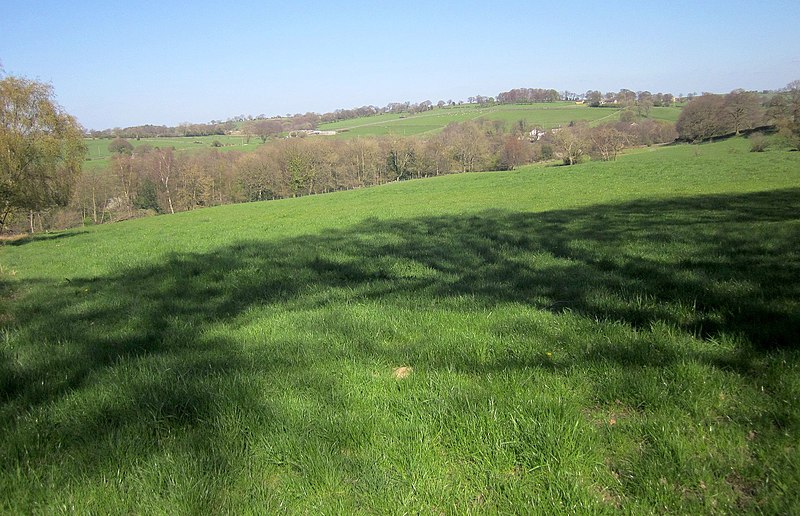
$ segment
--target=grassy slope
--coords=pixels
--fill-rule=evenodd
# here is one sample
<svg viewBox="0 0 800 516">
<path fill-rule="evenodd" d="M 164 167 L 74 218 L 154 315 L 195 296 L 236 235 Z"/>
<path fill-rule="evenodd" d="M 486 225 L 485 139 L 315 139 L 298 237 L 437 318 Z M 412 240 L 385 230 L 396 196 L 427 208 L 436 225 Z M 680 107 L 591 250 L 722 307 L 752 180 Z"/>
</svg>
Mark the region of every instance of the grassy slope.
<svg viewBox="0 0 800 516">
<path fill-rule="evenodd" d="M 130 139 L 128 140 L 134 147 L 146 144 L 153 147 L 166 148 L 172 147 L 177 151 L 192 151 L 202 149 L 210 149 L 213 142 L 218 141 L 223 144 L 222 150 L 253 150 L 261 143 L 258 138 L 252 137 L 249 144 L 245 142 L 245 138 L 241 136 L 225 135 L 216 135 L 214 136 L 159 138 Z M 107 149 L 112 139 L 97 139 L 85 138 L 85 143 L 87 147 L 87 160 L 84 164 L 84 168 L 88 170 L 95 170 L 107 166 L 111 152 Z"/>
<path fill-rule="evenodd" d="M 595 123 L 617 120 L 620 111 L 612 108 L 590 108 L 584 105 L 577 105 L 571 102 L 560 102 L 549 104 L 511 105 L 501 105 L 488 107 L 470 106 L 448 107 L 410 116 L 404 115 L 380 115 L 372 117 L 366 117 L 321 125 L 319 129 L 343 131 L 339 136 L 344 138 L 391 134 L 410 136 L 436 133 L 452 122 L 461 122 L 481 118 L 489 120 L 501 120 L 508 123 L 513 123 L 521 120 L 548 128 L 567 124 L 572 121 L 585 120 Z M 650 114 L 652 118 L 676 121 L 680 112 L 680 108 L 653 108 Z"/>
<path fill-rule="evenodd" d="M 223 511 L 296 509 L 315 512 L 520 511 L 561 509 L 696 512 L 797 509 L 800 374 L 797 349 L 800 263 L 800 153 L 748 153 L 743 139 L 692 148 L 681 145 L 623 157 L 617 162 L 446 177 L 316 197 L 218 208 L 62 233 L 0 250 L 4 307 L 0 309 L 0 432 L 0 507 L 5 511 L 76 509 L 103 511 Z M 413 374 L 401 381 L 390 376 L 394 366 L 413 366 Z"/>
</svg>

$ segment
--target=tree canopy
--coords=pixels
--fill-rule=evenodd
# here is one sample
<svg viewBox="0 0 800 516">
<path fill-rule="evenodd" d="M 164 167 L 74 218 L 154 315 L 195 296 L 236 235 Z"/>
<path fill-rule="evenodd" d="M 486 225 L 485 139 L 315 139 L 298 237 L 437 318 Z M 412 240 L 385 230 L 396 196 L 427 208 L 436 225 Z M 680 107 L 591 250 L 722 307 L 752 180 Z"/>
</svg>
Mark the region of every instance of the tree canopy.
<svg viewBox="0 0 800 516">
<path fill-rule="evenodd" d="M 75 119 L 64 111 L 54 100 L 52 86 L 20 77 L 9 76 L 0 80 L 0 231 L 2 231 L 10 215 L 18 211 L 39 211 L 53 206 L 66 205 L 69 201 L 71 188 L 80 171 L 86 151 L 83 141 L 83 131 Z"/>
<path fill-rule="evenodd" d="M 743 130 L 753 129 L 764 123 L 764 110 L 758 95 L 753 92 L 737 89 L 726 95 L 706 94 L 692 99 L 682 110 L 676 124 L 676 128 L 681 139 L 689 141 L 699 141 L 728 134 L 738 134 Z"/>
</svg>

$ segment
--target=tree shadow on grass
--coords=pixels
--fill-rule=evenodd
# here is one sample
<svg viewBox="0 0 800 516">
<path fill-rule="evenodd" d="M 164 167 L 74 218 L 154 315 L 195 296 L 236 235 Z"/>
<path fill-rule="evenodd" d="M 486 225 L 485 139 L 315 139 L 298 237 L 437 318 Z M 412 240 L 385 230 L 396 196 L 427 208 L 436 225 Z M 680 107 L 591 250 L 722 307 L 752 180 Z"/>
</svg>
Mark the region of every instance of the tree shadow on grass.
<svg viewBox="0 0 800 516">
<path fill-rule="evenodd" d="M 287 346 L 256 354 L 243 350 L 240 343 L 215 331 L 222 324 L 232 325 L 249 310 L 279 306 L 289 311 L 317 308 L 335 303 L 373 301 L 403 309 L 433 309 L 439 301 L 466 299 L 471 310 L 513 303 L 555 313 L 571 312 L 596 321 L 615 321 L 639 330 L 661 323 L 698 337 L 738 336 L 742 341 L 739 359 L 708 362 L 714 366 L 747 370 L 753 357 L 771 350 L 796 351 L 800 325 L 800 222 L 800 188 L 759 193 L 652 200 L 542 213 L 490 211 L 467 217 L 448 216 L 386 221 L 369 220 L 351 228 L 278 241 L 245 241 L 204 254 L 176 253 L 160 263 L 126 270 L 107 276 L 25 284 L 30 293 L 14 303 L 11 315 L 0 322 L 6 341 L 0 356 L 0 429 L 7 439 L 4 476 L 14 468 L 54 463 L 56 455 L 67 458 L 85 476 L 100 476 L 118 467 L 120 441 L 137 439 L 142 449 L 130 453 L 143 463 L 173 446 L 197 459 L 190 467 L 210 484 L 192 507 L 210 511 L 234 458 L 247 448 L 248 428 L 272 435 L 309 431 L 302 415 L 264 401 L 263 377 L 281 377 L 281 388 L 333 407 L 346 403 L 332 380 L 311 375 L 300 337 L 287 334 Z M 573 359 L 587 364 L 608 359 L 630 367 L 663 366 L 679 359 L 681 352 L 666 346 L 641 348 L 604 345 Z M 418 366 L 473 371 L 555 367 L 547 358 L 499 357 L 487 366 L 464 354 L 460 363 L 443 363 L 432 357 Z M 348 352 L 354 358 L 384 354 L 386 362 L 401 363 L 407 350 L 388 351 L 364 345 Z M 234 418 L 243 413 L 238 432 L 222 436 L 221 422 Z M 335 424 L 318 421 L 317 435 L 337 435 Z"/>
<path fill-rule="evenodd" d="M 15 246 L 20 246 L 36 242 L 39 242 L 65 239 L 84 234 L 87 232 L 85 231 L 72 231 L 68 232 L 48 233 L 24 234 L 7 238 L 0 238 L 0 246 L 4 245 Z"/>
</svg>

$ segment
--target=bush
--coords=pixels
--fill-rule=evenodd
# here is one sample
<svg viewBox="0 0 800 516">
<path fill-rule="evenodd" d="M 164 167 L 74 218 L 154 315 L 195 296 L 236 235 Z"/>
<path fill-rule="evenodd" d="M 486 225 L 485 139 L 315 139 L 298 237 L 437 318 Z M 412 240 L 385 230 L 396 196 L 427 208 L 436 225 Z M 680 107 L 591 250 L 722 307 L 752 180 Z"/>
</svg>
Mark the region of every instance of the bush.
<svg viewBox="0 0 800 516">
<path fill-rule="evenodd" d="M 625 109 L 620 113 L 619 120 L 622 122 L 629 123 L 633 123 L 636 119 L 635 113 L 631 110 L 629 109 Z"/>
<path fill-rule="evenodd" d="M 781 127 L 778 133 L 778 141 L 780 145 L 787 148 L 791 150 L 800 150 L 800 134 L 792 131 L 789 127 Z"/>
<path fill-rule="evenodd" d="M 133 206 L 138 209 L 146 210 L 150 209 L 154 210 L 158 213 L 160 210 L 158 199 L 157 186 L 151 179 L 144 179 L 138 189 L 137 194 L 133 201 Z"/>
<path fill-rule="evenodd" d="M 768 146 L 769 143 L 766 137 L 760 132 L 752 133 L 749 138 L 751 147 L 750 148 L 750 152 L 764 152 Z"/>
<path fill-rule="evenodd" d="M 133 150 L 133 145 L 128 141 L 126 139 L 117 137 L 109 143 L 108 147 L 108 151 L 114 154 L 123 154 L 130 155 Z"/>
</svg>

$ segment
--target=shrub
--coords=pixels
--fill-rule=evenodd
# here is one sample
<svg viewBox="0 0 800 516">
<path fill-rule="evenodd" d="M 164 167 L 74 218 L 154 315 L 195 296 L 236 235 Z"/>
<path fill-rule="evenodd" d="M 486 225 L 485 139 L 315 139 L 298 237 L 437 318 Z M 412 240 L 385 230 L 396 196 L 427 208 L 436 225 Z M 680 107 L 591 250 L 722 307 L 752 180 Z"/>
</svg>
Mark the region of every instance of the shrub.
<svg viewBox="0 0 800 516">
<path fill-rule="evenodd" d="M 109 143 L 108 147 L 108 151 L 115 154 L 123 154 L 130 155 L 133 150 L 133 145 L 126 139 L 117 137 Z"/>
<path fill-rule="evenodd" d="M 751 147 L 750 148 L 750 152 L 764 152 L 768 146 L 768 140 L 761 132 L 757 132 L 752 134 L 749 138 Z"/>
</svg>

